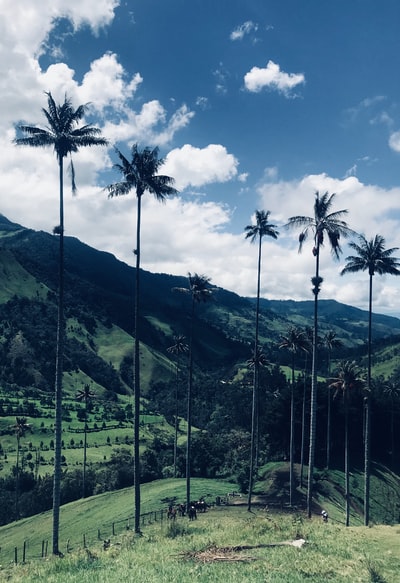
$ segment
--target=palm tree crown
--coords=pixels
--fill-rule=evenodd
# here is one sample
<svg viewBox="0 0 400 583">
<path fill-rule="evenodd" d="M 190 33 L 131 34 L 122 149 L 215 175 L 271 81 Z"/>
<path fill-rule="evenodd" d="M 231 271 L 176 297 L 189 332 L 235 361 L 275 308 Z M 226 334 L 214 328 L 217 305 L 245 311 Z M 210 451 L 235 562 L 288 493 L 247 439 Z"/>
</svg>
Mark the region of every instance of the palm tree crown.
<svg viewBox="0 0 400 583">
<path fill-rule="evenodd" d="M 350 391 L 362 388 L 365 386 L 365 382 L 363 378 L 360 370 L 356 362 L 347 360 L 339 363 L 337 370 L 337 376 L 333 378 L 330 387 L 335 390 L 335 394 L 341 391 L 344 395 Z"/>
<path fill-rule="evenodd" d="M 76 127 L 84 116 L 88 108 L 88 104 L 79 105 L 77 109 L 73 108 L 71 101 L 66 95 L 62 104 L 57 104 L 52 96 L 51 92 L 46 92 L 48 100 L 48 110 L 42 107 L 42 111 L 47 121 L 48 125 L 46 128 L 42 128 L 34 126 L 20 125 L 18 129 L 27 136 L 15 139 L 16 145 L 25 145 L 33 147 L 40 147 L 53 146 L 55 152 L 59 163 L 67 156 L 77 152 L 82 147 L 100 145 L 107 145 L 108 141 L 100 135 L 102 131 L 98 128 L 90 125 L 84 125 L 80 127 Z M 72 188 L 75 193 L 76 190 L 73 166 L 71 162 L 72 178 Z"/>
<path fill-rule="evenodd" d="M 343 218 L 348 212 L 346 209 L 330 212 L 336 195 L 335 193 L 330 195 L 327 191 L 321 196 L 317 190 L 315 197 L 314 208 L 314 216 L 310 217 L 304 216 L 294 216 L 288 219 L 287 226 L 291 228 L 302 227 L 302 230 L 299 236 L 299 252 L 301 252 L 303 244 L 307 239 L 310 233 L 313 233 L 314 241 L 313 254 L 317 256 L 320 246 L 324 245 L 324 233 L 328 236 L 332 254 L 338 259 L 341 252 L 340 241 L 341 237 L 347 238 L 352 232 L 347 225 Z"/>
<path fill-rule="evenodd" d="M 287 331 L 286 335 L 282 336 L 280 341 L 279 348 L 285 349 L 294 354 L 301 351 L 306 352 L 309 350 L 310 344 L 309 339 L 305 331 L 295 326 L 291 326 Z"/>
<path fill-rule="evenodd" d="M 174 179 L 168 176 L 158 174 L 158 171 L 164 163 L 164 159 L 158 157 L 159 151 L 157 147 L 153 149 L 146 147 L 141 151 L 136 143 L 131 148 L 131 158 L 130 162 L 116 147 L 116 152 L 121 162 L 114 165 L 114 167 L 122 176 L 123 180 L 107 186 L 106 188 L 110 198 L 116 196 L 125 195 L 134 189 L 138 198 L 147 191 L 154 195 L 160 201 L 164 201 L 167 196 L 177 194 L 177 190 L 172 186 Z"/>
<path fill-rule="evenodd" d="M 279 233 L 276 229 L 276 225 L 270 224 L 269 221 L 270 211 L 256 210 L 255 213 L 255 217 L 256 221 L 255 224 L 248 225 L 245 227 L 246 237 L 251 239 L 251 242 L 255 242 L 257 238 L 261 238 L 265 236 L 269 236 L 275 239 L 277 239 Z"/>
<path fill-rule="evenodd" d="M 363 235 L 359 235 L 359 242 L 350 242 L 349 245 L 358 255 L 346 257 L 346 265 L 341 272 L 342 275 L 348 273 L 353 273 L 361 271 L 368 271 L 370 276 L 377 274 L 382 275 L 386 274 L 395 275 L 400 275 L 400 263 L 397 258 L 391 257 L 398 248 L 385 249 L 385 238 L 378 234 L 368 241 Z"/>
</svg>

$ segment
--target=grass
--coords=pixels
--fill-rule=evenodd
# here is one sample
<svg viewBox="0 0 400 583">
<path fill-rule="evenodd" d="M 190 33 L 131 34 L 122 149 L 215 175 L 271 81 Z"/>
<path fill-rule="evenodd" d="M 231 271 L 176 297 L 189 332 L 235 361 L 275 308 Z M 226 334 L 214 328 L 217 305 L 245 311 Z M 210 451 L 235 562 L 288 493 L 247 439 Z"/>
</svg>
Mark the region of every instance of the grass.
<svg viewBox="0 0 400 583">
<path fill-rule="evenodd" d="M 3 564 L 0 571 L 0 577 L 9 583 L 59 583 L 132 583 L 184 583 L 196 580 L 206 583 L 225 581 L 253 583 L 369 583 L 397 583 L 400 566 L 399 542 L 400 526 L 358 527 L 346 528 L 333 522 L 323 523 L 318 519 L 309 520 L 300 514 L 278 514 L 259 511 L 248 513 L 244 507 L 216 507 L 198 516 L 198 521 L 190 522 L 185 518 L 177 520 L 176 525 L 167 521 L 147 526 L 139 539 L 130 531 L 111 538 L 111 547 L 104 551 L 102 541 L 96 541 L 86 549 L 80 548 L 62 558 L 51 558 L 14 566 Z M 295 540 L 301 538 L 306 541 L 302 547 L 278 544 Z"/>
<path fill-rule="evenodd" d="M 112 492 L 108 492 L 61 506 L 60 521 L 60 550 L 66 553 L 67 546 L 75 548 L 81 546 L 84 534 L 89 544 L 97 541 L 99 531 L 102 538 L 109 538 L 113 532 L 122 534 L 132 522 L 134 505 L 133 487 Z M 28 555 L 37 557 L 41 555 L 42 541 L 51 541 L 52 515 L 50 511 L 31 517 L 0 527 L 0 563 L 10 563 L 14 554 L 14 547 L 18 548 L 21 556 L 23 544 L 25 540 L 28 548 Z M 141 495 L 141 510 L 142 514 L 158 511 L 168 506 L 167 499 L 174 498 L 179 501 L 184 501 L 186 497 L 186 479 L 167 479 L 156 481 L 143 485 Z M 198 499 L 202 497 L 209 502 L 214 502 L 217 496 L 223 496 L 236 488 L 235 484 L 223 480 L 193 479 L 191 481 L 191 491 L 193 499 Z"/>
</svg>

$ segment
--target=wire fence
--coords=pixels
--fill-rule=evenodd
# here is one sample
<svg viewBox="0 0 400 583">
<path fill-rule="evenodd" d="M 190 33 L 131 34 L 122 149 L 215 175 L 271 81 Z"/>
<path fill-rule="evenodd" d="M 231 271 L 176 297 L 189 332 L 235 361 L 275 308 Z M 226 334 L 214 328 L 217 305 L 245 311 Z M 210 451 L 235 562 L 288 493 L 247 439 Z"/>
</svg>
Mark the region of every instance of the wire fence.
<svg viewBox="0 0 400 583">
<path fill-rule="evenodd" d="M 111 538 L 122 534 L 130 530 L 134 520 L 133 515 L 127 518 L 103 524 L 99 528 L 89 530 L 72 539 L 70 538 L 60 544 L 60 553 L 66 554 L 79 549 L 92 547 L 100 543 L 105 549 Z M 46 558 L 52 552 L 51 543 L 48 539 L 41 540 L 34 536 L 24 538 L 21 545 L 13 548 L 8 546 L 0 547 L 0 564 L 20 563 L 24 563 L 29 560 L 42 559 Z M 144 526 L 156 523 L 162 524 L 167 517 L 167 509 L 162 509 L 144 513 L 140 515 L 140 525 Z"/>
<path fill-rule="evenodd" d="M 70 538 L 60 542 L 59 549 L 62 554 L 67 554 L 74 551 L 99 545 L 106 549 L 110 543 L 111 538 L 122 534 L 132 530 L 134 522 L 134 516 L 133 514 L 125 518 L 104 524 L 97 528 L 88 530 L 78 535 L 74 539 Z M 14 546 L 8 545 L 0 546 L 0 564 L 17 564 L 32 560 L 45 559 L 52 553 L 52 542 L 47 539 L 41 539 L 33 535 L 25 537 L 19 546 Z M 158 524 L 162 525 L 167 519 L 168 515 L 168 510 L 164 508 L 147 512 L 140 515 L 140 520 L 139 524 L 143 527 L 149 525 Z M 215 502 L 216 506 L 229 504 L 232 496 L 239 495 L 233 492 L 222 496 L 217 496 Z M 207 503 L 207 508 L 215 505 Z"/>
</svg>

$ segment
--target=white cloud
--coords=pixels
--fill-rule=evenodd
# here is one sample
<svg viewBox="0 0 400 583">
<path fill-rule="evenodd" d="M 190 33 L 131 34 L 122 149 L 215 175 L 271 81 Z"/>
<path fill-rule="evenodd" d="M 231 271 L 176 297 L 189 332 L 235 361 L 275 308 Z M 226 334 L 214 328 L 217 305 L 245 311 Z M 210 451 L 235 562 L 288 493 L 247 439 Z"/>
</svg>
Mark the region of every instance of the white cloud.
<svg viewBox="0 0 400 583">
<path fill-rule="evenodd" d="M 243 39 L 245 35 L 249 34 L 253 31 L 257 31 L 259 26 L 255 23 L 251 21 L 246 21 L 231 32 L 230 37 L 231 41 L 241 40 Z"/>
<path fill-rule="evenodd" d="M 396 152 L 400 152 L 400 131 L 396 131 L 391 134 L 389 138 L 389 147 Z"/>
<path fill-rule="evenodd" d="M 224 146 L 216 144 L 211 144 L 202 149 L 186 144 L 182 148 L 174 149 L 168 153 L 162 172 L 166 174 L 175 177 L 177 188 L 181 190 L 189 186 L 197 187 L 216 182 L 225 182 L 230 180 L 237 176 L 237 172 L 238 160 L 231 154 L 229 154 Z"/>
<path fill-rule="evenodd" d="M 288 73 L 281 71 L 280 66 L 271 60 L 269 60 L 265 68 L 254 67 L 244 76 L 244 83 L 247 90 L 251 92 L 259 92 L 266 87 L 277 91 L 284 94 L 287 98 L 292 94 L 292 90 L 297 86 L 305 83 L 305 76 L 301 73 Z"/>
</svg>

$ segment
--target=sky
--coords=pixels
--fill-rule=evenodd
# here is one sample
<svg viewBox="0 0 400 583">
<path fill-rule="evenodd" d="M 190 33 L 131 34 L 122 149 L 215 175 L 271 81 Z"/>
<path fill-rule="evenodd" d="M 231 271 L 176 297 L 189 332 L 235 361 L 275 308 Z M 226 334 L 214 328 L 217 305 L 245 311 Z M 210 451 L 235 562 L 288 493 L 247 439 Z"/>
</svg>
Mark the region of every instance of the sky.
<svg viewBox="0 0 400 583">
<path fill-rule="evenodd" d="M 52 150 L 15 146 L 18 123 L 46 127 L 42 109 L 47 107 L 46 91 L 62 103 L 66 94 L 75 106 L 89 104 L 84 122 L 96 125 L 110 142 L 107 148 L 85 148 L 73 156 L 79 193 L 72 197 L 68 173 L 65 177 L 65 234 L 134 264 L 136 193 L 108 200 L 105 186 L 121 179 L 114 169 L 116 147 L 129 158 L 131 145 L 157 147 L 164 162 L 160 172 L 174 178 L 179 194 L 160 205 L 148 192 L 143 197 L 141 267 L 153 272 L 187 276 L 188 272 L 208 275 L 213 284 L 246 296 L 256 295 L 257 246 L 245 239 L 244 228 L 253 222 L 255 210 L 266 210 L 280 234 L 277 240 L 266 237 L 263 242 L 261 296 L 271 299 L 313 300 L 310 281 L 315 269 L 311 238 L 298 254 L 298 232 L 284 228 L 289 217 L 296 215 L 312 216 L 316 191 L 336 194 L 332 211 L 346 209 L 348 226 L 369 239 L 380 233 L 386 240 L 386 248 L 400 247 L 400 2 L 394 0 L 199 0 L 7 0 L 0 0 L 0 213 L 25 227 L 50 232 L 59 221 L 57 160 Z M 339 275 L 352 251 L 344 240 L 341 260 L 333 260 L 328 245 L 321 250 L 322 299 L 331 299 L 368 310 L 368 273 Z M 400 317 L 400 276 L 375 276 L 373 290 L 373 311 Z"/>
</svg>

